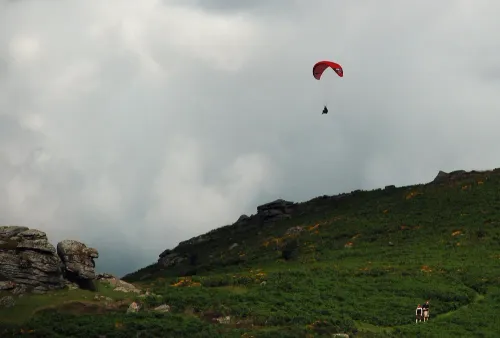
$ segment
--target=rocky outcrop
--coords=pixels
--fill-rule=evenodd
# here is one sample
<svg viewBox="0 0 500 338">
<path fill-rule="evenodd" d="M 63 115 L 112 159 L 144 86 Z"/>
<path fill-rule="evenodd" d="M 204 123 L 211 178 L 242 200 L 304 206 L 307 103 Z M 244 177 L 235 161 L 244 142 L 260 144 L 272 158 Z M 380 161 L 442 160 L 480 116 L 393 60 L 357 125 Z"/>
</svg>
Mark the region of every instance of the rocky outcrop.
<svg viewBox="0 0 500 338">
<path fill-rule="evenodd" d="M 159 255 L 158 263 L 160 266 L 167 267 L 175 266 L 176 265 L 183 262 L 183 261 L 187 260 L 187 256 L 178 253 L 171 250 L 167 249 Z"/>
<path fill-rule="evenodd" d="M 295 203 L 281 199 L 261 205 L 257 207 L 257 215 L 263 223 L 277 222 L 278 221 L 291 218 L 291 213 L 293 212 L 293 208 Z"/>
<path fill-rule="evenodd" d="M 179 243 L 177 247 L 172 250 L 168 249 L 162 252 L 159 256 L 157 263 L 160 267 L 166 268 L 176 266 L 188 260 L 193 256 L 189 254 L 191 248 L 189 247 L 216 240 L 219 231 L 227 227 L 231 227 L 235 225 L 246 225 L 252 223 L 269 223 L 291 218 L 291 214 L 295 209 L 297 205 L 293 202 L 288 201 L 281 199 L 279 199 L 272 202 L 261 205 L 257 207 L 257 214 L 251 216 L 241 215 L 234 224 L 215 229 L 207 233 Z M 229 250 L 234 249 L 238 244 L 234 244 L 230 246 Z"/>
<path fill-rule="evenodd" d="M 91 281 L 95 279 L 95 259 L 99 257 L 97 249 L 89 248 L 83 243 L 73 240 L 63 240 L 57 244 L 57 253 L 64 265 L 63 274 L 66 279 L 77 284 L 86 289 L 93 289 Z"/>
<path fill-rule="evenodd" d="M 449 173 L 447 173 L 443 171 L 439 171 L 437 175 L 431 183 L 435 183 L 439 184 L 459 180 L 466 179 L 472 177 L 476 175 L 482 175 L 487 172 L 492 172 L 490 171 L 474 171 L 456 170 Z"/>
<path fill-rule="evenodd" d="M 99 257 L 97 249 L 89 248 L 84 244 L 80 242 L 72 240 L 64 240 L 57 244 L 57 253 L 64 265 L 65 271 L 76 275 L 77 278 L 84 279 L 95 279 L 95 263 L 94 259 Z"/>
<path fill-rule="evenodd" d="M 244 225 L 248 224 L 248 223 L 251 219 L 250 217 L 244 214 L 242 214 L 234 224 L 239 225 Z"/>
<path fill-rule="evenodd" d="M 64 288 L 65 282 L 62 276 L 62 265 L 60 260 L 53 245 L 49 243 L 46 234 L 39 230 L 18 226 L 0 226 L 0 288 L 15 293 L 22 293 L 27 291 L 38 292 L 44 292 L 48 290 L 59 289 Z"/>
<path fill-rule="evenodd" d="M 141 293 L 141 290 L 134 286 L 134 285 L 121 280 L 114 276 L 110 274 L 100 274 L 96 276 L 96 279 L 102 282 L 107 284 L 112 287 L 114 291 L 116 291 L 128 293 L 132 292 L 135 293 Z"/>
<path fill-rule="evenodd" d="M 75 282 L 71 277 L 76 277 L 76 279 L 91 280 L 95 278 L 94 263 L 93 259 L 99 257 L 96 249 L 88 248 L 82 243 L 68 240 L 60 242 L 57 246 L 57 250 L 53 245 L 49 243 L 46 234 L 42 231 L 21 226 L 0 226 L 0 290 L 9 291 L 15 294 L 25 293 L 23 292 L 43 293 L 50 290 L 61 289 Z"/>
<path fill-rule="evenodd" d="M 461 176 L 467 172 L 463 170 L 459 170 L 448 173 L 445 172 L 440 170 L 435 178 L 432 182 L 435 183 L 442 183 L 446 181 L 448 181 Z"/>
</svg>

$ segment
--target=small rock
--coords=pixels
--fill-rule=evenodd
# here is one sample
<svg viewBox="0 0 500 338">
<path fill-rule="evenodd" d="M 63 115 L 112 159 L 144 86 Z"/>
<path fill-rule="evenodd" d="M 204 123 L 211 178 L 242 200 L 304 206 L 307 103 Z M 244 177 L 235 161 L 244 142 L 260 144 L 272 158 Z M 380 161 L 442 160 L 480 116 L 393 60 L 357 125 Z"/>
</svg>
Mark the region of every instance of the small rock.
<svg viewBox="0 0 500 338">
<path fill-rule="evenodd" d="M 303 231 L 304 231 L 303 227 L 299 226 L 295 226 L 288 229 L 287 230 L 285 233 L 285 235 L 294 235 L 299 234 Z"/>
<path fill-rule="evenodd" d="M 11 296 L 6 296 L 2 298 L 0 298 L 0 307 L 7 308 L 13 307 L 15 305 L 15 301 L 13 297 Z"/>
<path fill-rule="evenodd" d="M 0 290 L 10 290 L 15 288 L 15 283 L 11 281 L 0 281 Z"/>
<path fill-rule="evenodd" d="M 131 291 L 123 287 L 118 287 L 114 289 L 114 291 L 123 292 L 127 293 Z"/>
<path fill-rule="evenodd" d="M 96 275 L 96 279 L 116 279 L 116 277 L 111 274 L 107 273 L 100 273 Z"/>
<path fill-rule="evenodd" d="M 67 285 L 65 286 L 67 286 L 69 290 L 75 290 L 79 289 L 79 286 L 75 283 L 67 283 Z"/>
<path fill-rule="evenodd" d="M 163 304 L 153 309 L 156 311 L 161 312 L 169 312 L 170 310 L 170 306 L 165 304 Z"/>
<path fill-rule="evenodd" d="M 26 286 L 22 284 L 18 284 L 11 292 L 12 294 L 17 295 L 21 295 L 27 293 L 27 288 Z"/>
<path fill-rule="evenodd" d="M 224 316 L 226 317 L 221 317 L 214 319 L 221 324 L 229 324 L 230 322 L 230 316 Z"/>
<path fill-rule="evenodd" d="M 32 293 L 37 294 L 44 294 L 48 291 L 47 288 L 46 288 L 42 286 L 38 286 L 32 289 Z"/>
<path fill-rule="evenodd" d="M 136 302 L 132 302 L 127 310 L 127 313 L 137 313 L 139 311 L 140 307 Z"/>
</svg>

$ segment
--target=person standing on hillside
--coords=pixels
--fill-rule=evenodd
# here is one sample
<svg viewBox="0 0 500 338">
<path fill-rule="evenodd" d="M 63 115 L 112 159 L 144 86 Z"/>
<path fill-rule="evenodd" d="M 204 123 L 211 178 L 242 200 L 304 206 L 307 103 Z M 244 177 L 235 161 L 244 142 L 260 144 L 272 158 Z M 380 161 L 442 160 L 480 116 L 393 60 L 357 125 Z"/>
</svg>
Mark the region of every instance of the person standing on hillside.
<svg viewBox="0 0 500 338">
<path fill-rule="evenodd" d="M 419 303 L 416 309 L 416 323 L 420 321 L 422 321 L 422 308 L 420 304 Z"/>
<path fill-rule="evenodd" d="M 424 322 L 428 320 L 429 316 L 429 301 L 425 301 L 427 302 L 422 306 L 423 313 L 423 316 Z"/>
</svg>

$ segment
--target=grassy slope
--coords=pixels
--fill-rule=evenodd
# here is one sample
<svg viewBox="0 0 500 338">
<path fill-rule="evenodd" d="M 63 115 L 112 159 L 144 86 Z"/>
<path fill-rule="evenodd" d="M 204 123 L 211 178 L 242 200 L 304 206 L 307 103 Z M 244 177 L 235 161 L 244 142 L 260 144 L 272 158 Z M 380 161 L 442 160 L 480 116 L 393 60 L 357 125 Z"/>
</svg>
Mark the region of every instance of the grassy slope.
<svg viewBox="0 0 500 338">
<path fill-rule="evenodd" d="M 73 290 L 64 289 L 44 294 L 25 295 L 19 298 L 16 297 L 16 306 L 9 308 L 0 308 L 0 323 L 21 324 L 30 319 L 34 313 L 43 309 L 58 307 L 72 302 L 76 302 L 84 304 L 104 304 L 105 299 L 95 300 L 96 293 L 90 291 L 77 289 Z M 103 297 L 107 297 L 116 302 L 124 301 L 128 299 L 134 299 L 131 295 L 122 292 L 114 291 L 104 283 L 96 283 L 98 291 L 97 294 Z M 10 294 L 6 292 L 1 292 L 0 297 L 1 298 Z"/>
<path fill-rule="evenodd" d="M 169 334 L 176 337 L 242 337 L 286 337 L 329 336 L 336 332 L 356 333 L 360 337 L 412 336 L 429 337 L 454 337 L 458 336 L 495 337 L 500 326 L 498 314 L 500 295 L 500 227 L 500 173 L 495 171 L 440 185 L 419 185 L 394 189 L 357 192 L 341 200 L 318 198 L 303 204 L 292 219 L 272 225 L 253 224 L 223 227 L 213 232 L 214 240 L 196 245 L 175 248 L 191 257 L 185 264 L 174 268 L 162 269 L 154 264 L 125 278 L 162 295 L 162 299 L 146 299 L 145 307 L 166 303 L 172 306 L 172 313 L 166 316 L 146 313 L 132 318 L 121 313 L 78 317 L 48 312 L 24 325 L 40 331 L 42 326 L 52 334 L 80 336 L 105 333 L 109 337 L 127 336 L 130 332 L 145 333 L 149 336 Z M 431 300 L 431 321 L 420 325 L 413 323 L 416 303 Z M 297 238 L 285 238 L 286 229 L 299 225 L 305 229 Z M 231 325 L 216 325 L 208 320 L 221 315 L 231 315 Z M 191 287 L 171 286 L 186 275 L 191 275 Z M 289 260 L 283 259 L 283 251 L 291 253 Z M 232 250 L 227 249 L 233 243 L 239 243 L 238 247 Z M 71 332 L 72 326 L 80 328 Z"/>
</svg>

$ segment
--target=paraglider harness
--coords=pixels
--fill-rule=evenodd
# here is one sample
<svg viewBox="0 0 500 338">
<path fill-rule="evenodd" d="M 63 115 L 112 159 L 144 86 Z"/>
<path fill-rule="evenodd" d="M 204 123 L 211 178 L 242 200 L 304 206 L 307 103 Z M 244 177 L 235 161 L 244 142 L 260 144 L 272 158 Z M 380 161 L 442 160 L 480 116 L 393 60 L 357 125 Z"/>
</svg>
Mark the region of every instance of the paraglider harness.
<svg viewBox="0 0 500 338">
<path fill-rule="evenodd" d="M 328 108 L 325 106 L 323 110 L 322 114 L 327 114 L 328 112 Z"/>
</svg>

